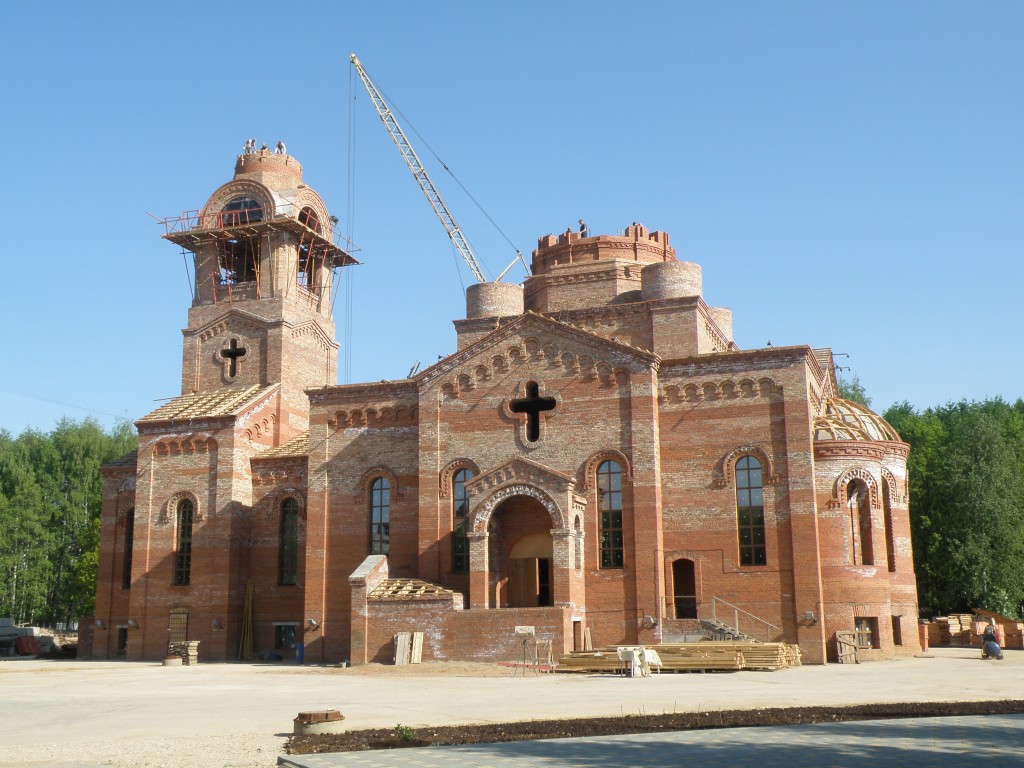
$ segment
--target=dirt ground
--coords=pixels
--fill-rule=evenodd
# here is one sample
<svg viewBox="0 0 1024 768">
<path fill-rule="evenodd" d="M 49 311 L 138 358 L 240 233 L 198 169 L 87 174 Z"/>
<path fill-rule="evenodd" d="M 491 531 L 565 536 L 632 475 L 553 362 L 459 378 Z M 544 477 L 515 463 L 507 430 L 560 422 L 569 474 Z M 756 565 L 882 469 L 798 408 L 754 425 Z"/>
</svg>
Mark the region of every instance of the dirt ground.
<svg viewBox="0 0 1024 768">
<path fill-rule="evenodd" d="M 401 727 L 355 731 L 344 733 L 292 737 L 285 746 L 288 754 L 305 754 L 398 748 L 630 734 L 639 733 L 756 726 L 770 726 L 877 719 L 1006 714 L 1024 714 L 1024 699 L 988 702 L 966 702 L 879 704 L 845 707 L 803 707 L 668 714 L 660 715 L 572 719 L 407 729 Z M 426 670 L 398 667 L 386 668 L 398 674 L 425 674 Z"/>
</svg>

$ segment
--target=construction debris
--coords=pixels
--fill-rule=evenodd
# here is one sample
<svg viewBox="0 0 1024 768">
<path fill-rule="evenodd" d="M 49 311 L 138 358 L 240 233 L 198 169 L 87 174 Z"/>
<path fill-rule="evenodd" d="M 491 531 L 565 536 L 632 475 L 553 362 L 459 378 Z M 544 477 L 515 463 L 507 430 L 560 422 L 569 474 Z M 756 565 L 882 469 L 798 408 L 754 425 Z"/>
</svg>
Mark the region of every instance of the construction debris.
<svg viewBox="0 0 1024 768">
<path fill-rule="evenodd" d="M 199 641 L 186 641 L 182 642 L 172 642 L 168 643 L 168 657 L 180 657 L 183 665 L 190 666 L 198 663 L 198 651 Z"/>
</svg>

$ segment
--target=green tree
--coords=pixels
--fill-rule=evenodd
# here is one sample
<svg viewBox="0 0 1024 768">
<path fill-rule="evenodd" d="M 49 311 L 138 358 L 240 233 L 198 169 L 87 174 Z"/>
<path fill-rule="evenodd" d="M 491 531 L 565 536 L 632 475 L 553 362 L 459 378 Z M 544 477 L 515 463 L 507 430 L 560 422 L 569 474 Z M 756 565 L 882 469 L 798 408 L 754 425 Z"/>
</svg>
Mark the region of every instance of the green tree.
<svg viewBox="0 0 1024 768">
<path fill-rule="evenodd" d="M 1013 615 L 1019 613 L 1024 593 L 1024 404 L 1008 405 L 999 399 L 977 403 L 959 402 L 918 413 L 906 402 L 889 408 L 884 416 L 912 447 L 908 467 L 911 493 L 910 510 L 919 596 L 923 612 L 944 613 L 980 607 Z"/>
<path fill-rule="evenodd" d="M 839 390 L 840 394 L 843 399 L 858 403 L 869 408 L 872 401 L 868 396 L 857 374 L 853 374 L 848 378 L 844 377 L 838 378 Z"/>
<path fill-rule="evenodd" d="M 0 430 L 0 615 L 12 615 L 17 621 L 50 625 L 69 622 L 92 611 L 94 596 L 102 486 L 99 466 L 134 449 L 136 440 L 130 423 L 120 424 L 107 434 L 92 419 L 78 423 L 65 419 L 49 434 L 28 430 L 15 439 Z"/>
</svg>

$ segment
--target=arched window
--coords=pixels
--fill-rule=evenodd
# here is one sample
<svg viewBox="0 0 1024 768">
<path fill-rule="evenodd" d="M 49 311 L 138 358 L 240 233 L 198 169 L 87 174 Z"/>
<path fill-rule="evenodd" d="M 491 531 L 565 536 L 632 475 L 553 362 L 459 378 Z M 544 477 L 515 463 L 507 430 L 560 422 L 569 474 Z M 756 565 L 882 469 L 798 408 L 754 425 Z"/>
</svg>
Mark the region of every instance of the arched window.
<svg viewBox="0 0 1024 768">
<path fill-rule="evenodd" d="M 386 478 L 381 477 L 374 480 L 371 485 L 369 501 L 370 505 L 370 554 L 388 554 L 389 542 L 390 492 L 390 484 Z"/>
<path fill-rule="evenodd" d="M 132 558 L 133 548 L 135 510 L 132 508 L 125 513 L 125 520 L 123 552 L 122 589 L 130 589 L 131 585 Z"/>
<path fill-rule="evenodd" d="M 300 211 L 298 217 L 298 221 L 305 226 L 314 231 L 318 234 L 322 234 L 322 230 L 318 216 L 315 210 L 308 206 L 304 206 Z"/>
<path fill-rule="evenodd" d="M 191 559 L 194 505 L 190 499 L 183 499 L 178 502 L 177 513 L 177 536 L 175 558 L 175 565 L 174 584 L 182 586 L 190 584 Z"/>
<path fill-rule="evenodd" d="M 260 256 L 260 238 L 251 232 L 241 231 L 226 239 L 219 240 L 217 246 L 219 253 L 219 280 L 222 285 L 233 285 L 256 281 Z M 225 205 L 219 215 L 221 227 L 236 227 L 262 221 L 263 211 L 258 201 L 250 197 L 235 197 Z"/>
<path fill-rule="evenodd" d="M 897 572 L 896 562 L 895 543 L 893 527 L 892 501 L 889 483 L 883 477 L 882 490 L 883 511 L 888 571 L 891 572 Z"/>
<path fill-rule="evenodd" d="M 464 485 L 474 476 L 472 470 L 463 468 L 454 474 L 452 481 L 453 531 L 453 557 L 452 566 L 453 572 L 469 572 L 469 542 L 466 527 L 469 510 L 469 499 Z"/>
<path fill-rule="evenodd" d="M 598 466 L 596 474 L 596 484 L 599 502 L 600 526 L 599 538 L 600 544 L 600 563 L 602 568 L 623 568 L 623 526 L 622 503 L 622 473 L 620 465 L 616 462 L 610 460 L 602 463 Z"/>
<path fill-rule="evenodd" d="M 259 222 L 263 220 L 263 211 L 258 201 L 250 197 L 241 196 L 234 198 L 225 205 L 221 213 L 221 226 L 227 227 Z"/>
<path fill-rule="evenodd" d="M 303 235 L 300 239 L 298 250 L 298 260 L 297 277 L 298 285 L 318 294 L 321 288 L 321 273 L 325 266 L 324 253 L 322 248 L 317 247 L 313 238 Z M 299 222 L 321 235 L 322 233 L 320 222 L 315 211 L 308 206 L 301 209 L 298 218 Z"/>
<path fill-rule="evenodd" d="M 766 553 L 763 496 L 762 468 L 760 462 L 752 456 L 744 456 L 736 462 L 736 496 L 739 551 L 739 562 L 741 566 L 764 566 L 767 560 Z"/>
<path fill-rule="evenodd" d="M 279 585 L 295 585 L 297 581 L 298 557 L 298 502 L 293 498 L 286 498 L 281 505 L 279 541 Z"/>
<path fill-rule="evenodd" d="M 862 480 L 851 480 L 847 487 L 847 500 L 850 518 L 851 538 L 851 563 L 863 565 L 874 565 L 870 491 Z M 859 564 L 857 560 L 858 553 L 860 558 Z"/>
</svg>

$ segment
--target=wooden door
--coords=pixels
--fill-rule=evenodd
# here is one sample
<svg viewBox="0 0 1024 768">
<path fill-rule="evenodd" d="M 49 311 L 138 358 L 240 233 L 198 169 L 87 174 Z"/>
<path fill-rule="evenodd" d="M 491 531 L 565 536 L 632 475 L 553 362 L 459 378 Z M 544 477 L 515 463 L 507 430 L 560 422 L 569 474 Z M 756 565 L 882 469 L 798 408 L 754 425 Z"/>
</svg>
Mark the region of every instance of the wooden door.
<svg viewBox="0 0 1024 768">
<path fill-rule="evenodd" d="M 539 571 L 537 558 L 517 558 L 508 560 L 508 607 L 534 607 L 538 606 L 539 590 Z"/>
</svg>

